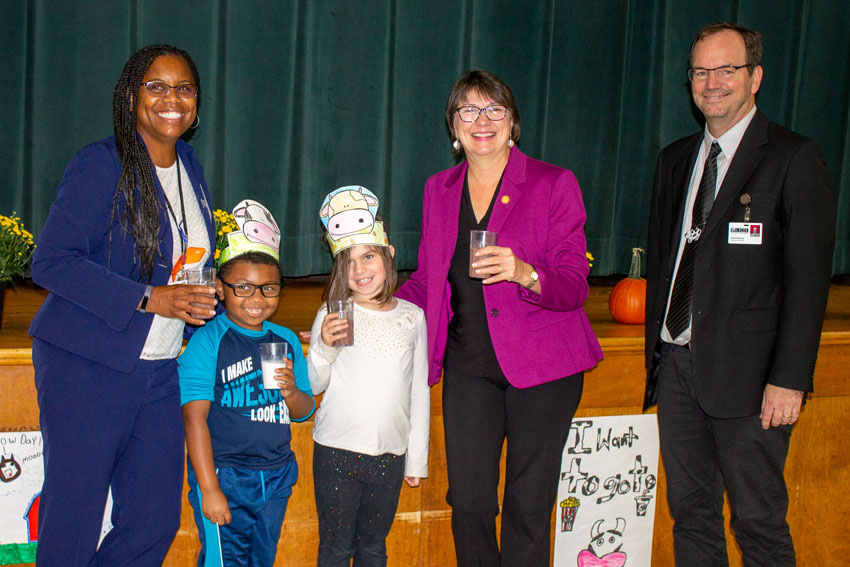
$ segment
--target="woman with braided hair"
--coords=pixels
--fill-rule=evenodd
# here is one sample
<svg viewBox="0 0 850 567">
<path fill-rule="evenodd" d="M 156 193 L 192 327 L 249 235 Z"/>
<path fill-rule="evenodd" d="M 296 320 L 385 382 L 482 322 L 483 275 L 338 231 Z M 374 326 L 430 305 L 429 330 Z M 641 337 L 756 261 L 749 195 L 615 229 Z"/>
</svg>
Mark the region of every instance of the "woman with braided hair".
<svg viewBox="0 0 850 567">
<path fill-rule="evenodd" d="M 167 45 L 151 45 L 131 55 L 115 87 L 113 101 L 114 136 L 87 146 L 72 159 L 65 171 L 39 241 L 32 268 L 33 279 L 50 292 L 30 327 L 44 451 L 45 479 L 39 507 L 37 566 L 160 566 L 179 526 L 183 476 L 184 436 L 175 359 L 181 348 L 185 324 L 200 325 L 215 312 L 213 288 L 180 284 L 185 267 L 211 265 L 214 248 L 214 227 L 208 189 L 194 150 L 179 138 L 196 122 L 200 75 L 188 53 Z M 103 517 L 109 491 L 113 502 L 111 516 Z M 102 524 L 112 529 L 99 543 Z"/>
</svg>

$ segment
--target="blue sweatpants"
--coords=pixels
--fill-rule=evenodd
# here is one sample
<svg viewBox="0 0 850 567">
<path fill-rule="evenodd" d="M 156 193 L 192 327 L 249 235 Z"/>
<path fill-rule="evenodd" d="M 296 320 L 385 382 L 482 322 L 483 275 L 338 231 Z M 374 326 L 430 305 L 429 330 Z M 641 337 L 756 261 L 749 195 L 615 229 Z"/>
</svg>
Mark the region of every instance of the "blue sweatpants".
<svg viewBox="0 0 850 567">
<path fill-rule="evenodd" d="M 197 567 L 273 567 L 289 497 L 299 474 L 295 456 L 281 469 L 265 470 L 253 470 L 224 467 L 217 469 L 218 483 L 228 502 L 232 518 L 231 523 L 221 526 L 212 523 L 203 516 L 201 505 L 202 498 L 195 473 L 189 460 L 188 465 L 189 502 L 192 506 L 201 544 Z"/>
<path fill-rule="evenodd" d="M 141 361 L 132 373 L 121 373 L 34 338 L 33 355 L 42 436 L 45 474 L 39 509 L 39 534 L 36 563 L 40 567 L 160 567 L 180 524 L 183 474 L 184 433 L 175 360 Z M 107 494 L 111 487 L 113 498 L 112 529 L 98 548 Z"/>
</svg>

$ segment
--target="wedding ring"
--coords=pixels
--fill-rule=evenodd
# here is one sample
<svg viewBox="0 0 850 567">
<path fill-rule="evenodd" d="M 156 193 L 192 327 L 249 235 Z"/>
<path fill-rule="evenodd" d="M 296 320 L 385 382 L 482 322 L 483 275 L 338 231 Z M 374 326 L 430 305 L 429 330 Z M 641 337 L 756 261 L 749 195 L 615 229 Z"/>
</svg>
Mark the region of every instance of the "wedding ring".
<svg viewBox="0 0 850 567">
<path fill-rule="evenodd" d="M 790 418 L 793 416 L 791 415 L 783 414 L 782 417 L 785 418 Z"/>
<path fill-rule="evenodd" d="M 502 268 L 499 264 L 498 269 L 499 273 L 503 272 L 502 271 Z"/>
</svg>

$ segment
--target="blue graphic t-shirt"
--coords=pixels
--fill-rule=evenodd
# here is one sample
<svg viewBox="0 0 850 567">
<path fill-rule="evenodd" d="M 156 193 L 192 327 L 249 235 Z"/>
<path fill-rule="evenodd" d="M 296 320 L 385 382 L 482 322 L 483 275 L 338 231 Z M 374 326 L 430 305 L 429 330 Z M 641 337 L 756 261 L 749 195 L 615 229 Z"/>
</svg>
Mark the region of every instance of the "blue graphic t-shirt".
<svg viewBox="0 0 850 567">
<path fill-rule="evenodd" d="M 211 401 L 207 422 L 211 435 L 214 463 L 216 467 L 232 467 L 256 470 L 268 470 L 282 467 L 292 458 L 289 411 L 279 390 L 264 390 L 260 359 L 259 344 L 266 342 L 288 342 L 297 388 L 312 397 L 302 347 L 296 335 L 290 329 L 265 321 L 262 331 L 254 331 L 237 326 L 223 313 L 193 333 L 184 353 L 177 359 L 182 404 L 197 400 Z M 308 416 L 295 421 L 307 420 Z"/>
</svg>

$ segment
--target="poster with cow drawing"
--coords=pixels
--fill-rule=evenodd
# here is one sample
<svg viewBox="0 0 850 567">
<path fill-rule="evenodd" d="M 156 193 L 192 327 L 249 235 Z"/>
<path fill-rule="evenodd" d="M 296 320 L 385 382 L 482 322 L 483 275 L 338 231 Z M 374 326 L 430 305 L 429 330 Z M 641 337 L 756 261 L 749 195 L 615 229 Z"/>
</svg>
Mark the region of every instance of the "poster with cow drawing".
<svg viewBox="0 0 850 567">
<path fill-rule="evenodd" d="M 0 565 L 15 564 L 19 563 L 15 558 L 34 559 L 34 552 L 38 537 L 38 528 L 37 519 L 42 487 L 44 479 L 43 446 L 41 431 L 21 431 L 19 432 L 0 432 Z M 108 492 L 99 544 L 113 527 L 111 522 L 112 504 L 111 488 Z"/>
<path fill-rule="evenodd" d="M 554 567 L 635 567 L 651 565 L 652 538 L 656 500 L 659 450 L 657 421 L 654 415 L 639 415 L 574 418 L 563 454 L 556 506 Z"/>
<path fill-rule="evenodd" d="M 43 480 L 42 442 L 41 433 L 37 431 L 0 432 L 0 564 L 6 564 L 3 560 L 7 552 L 16 551 L 16 546 L 29 545 L 37 540 L 37 517 L 39 497 Z M 8 554 L 13 557 L 17 554 Z"/>
</svg>

